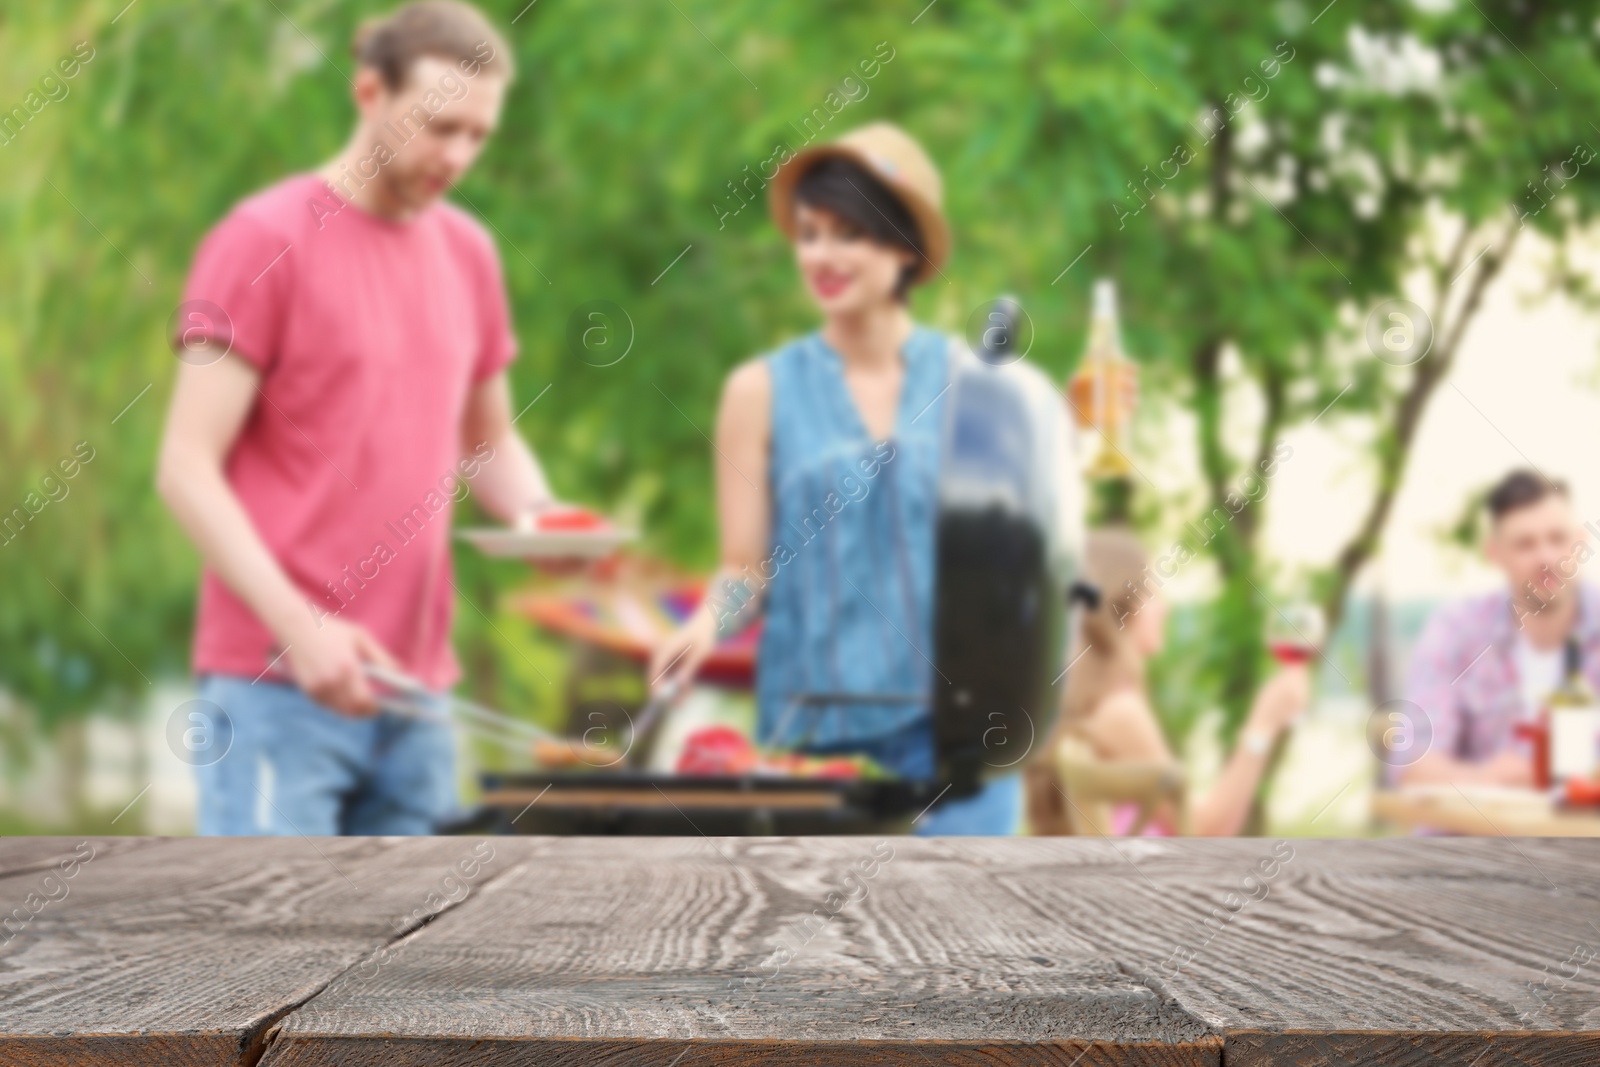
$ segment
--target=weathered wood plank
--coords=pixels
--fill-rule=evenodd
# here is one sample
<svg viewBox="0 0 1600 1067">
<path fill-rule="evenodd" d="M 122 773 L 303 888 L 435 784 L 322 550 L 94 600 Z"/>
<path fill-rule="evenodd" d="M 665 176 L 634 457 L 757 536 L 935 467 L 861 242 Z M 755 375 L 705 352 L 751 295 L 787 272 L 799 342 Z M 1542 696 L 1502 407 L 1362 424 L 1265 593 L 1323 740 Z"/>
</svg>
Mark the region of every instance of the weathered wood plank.
<svg viewBox="0 0 1600 1067">
<path fill-rule="evenodd" d="M 1226 1063 L 1329 1065 L 1481 1062 L 1570 1064 L 1593 1062 L 1600 1023 L 1600 882 L 1600 846 L 1590 842 L 1478 839 L 1414 841 L 1117 842 L 1123 868 L 1086 863 L 1083 847 L 1061 841 L 1019 850 L 1014 842 L 974 857 L 1001 868 L 998 878 L 1019 896 L 1057 908 L 1086 907 L 1101 920 L 1083 933 L 1124 966 L 1227 1034 Z M 1208 847 L 1209 871 L 1196 870 L 1195 849 Z M 1103 841 L 1090 854 L 1113 848 Z"/>
<path fill-rule="evenodd" d="M 378 949 L 474 891 L 503 869 L 495 843 L 460 839 L 288 839 L 155 840 L 146 847 L 124 849 L 104 839 L 90 839 L 95 852 L 47 898 L 38 871 L 0 878 L 0 907 L 40 905 L 0 938 L 0 1062 L 8 1064 L 229 1064 L 249 1061 L 259 1054 L 265 1031 L 278 1017 Z M 457 864 L 476 858 L 470 879 Z"/>
<path fill-rule="evenodd" d="M 1323 1033 L 1278 1032 L 1270 1033 L 1249 1032 L 1229 1033 L 1224 1056 L 1229 1067 L 1372 1067 L 1439 1067 L 1458 1064 L 1464 1067 L 1589 1067 L 1600 1060 L 1600 1036 L 1593 1033 L 1415 1033 L 1366 1031 Z"/>
<path fill-rule="evenodd" d="M 85 844 L 91 840 L 81 837 L 41 836 L 0 836 L 0 876 L 37 871 L 41 872 L 64 865 L 70 866 L 73 859 L 81 857 L 85 852 Z M 92 848 L 101 856 L 138 847 L 146 847 L 160 839 L 147 837 L 92 838 Z"/>
<path fill-rule="evenodd" d="M 604 1039 L 500 1039 L 473 1041 L 459 1039 L 372 1037 L 356 1038 L 320 1037 L 315 1043 L 298 1041 L 279 1051 L 277 1045 L 262 1066 L 311 1064 L 361 1065 L 380 1062 L 388 1067 L 474 1067 L 480 1063 L 511 1067 L 883 1067 L 887 1065 L 919 1065 L 923 1067 L 1123 1067 L 1127 1065 L 1220 1065 L 1220 1040 L 1201 1046 L 1169 1046 L 993 1041 L 967 1042 L 913 1039 L 842 1042 L 765 1040 L 627 1041 Z"/>
<path fill-rule="evenodd" d="M 568 839 L 486 888 L 478 900 L 406 940 L 404 956 L 366 981 L 341 979 L 283 1021 L 266 1061 L 272 1067 L 325 1064 L 828 1063 L 924 1062 L 931 1049 L 941 1062 L 999 1064 L 1216 1064 L 1221 1035 L 1125 973 L 1064 924 L 1049 924 L 1026 910 L 988 874 L 928 840 L 834 839 Z"/>
<path fill-rule="evenodd" d="M 49 901 L 0 946 L 0 1062 L 32 1065 L 95 1062 L 321 1064 L 814 1064 L 1098 1064 L 1511 1065 L 1570 1067 L 1600 1061 L 1600 843 L 1493 839 L 1362 842 L 827 839 L 568 839 L 500 838 L 470 900 L 423 925 L 445 873 L 479 844 L 465 840 L 157 841 L 83 861 L 62 899 Z M 35 889 L 32 871 L 0 877 L 0 906 Z"/>
</svg>

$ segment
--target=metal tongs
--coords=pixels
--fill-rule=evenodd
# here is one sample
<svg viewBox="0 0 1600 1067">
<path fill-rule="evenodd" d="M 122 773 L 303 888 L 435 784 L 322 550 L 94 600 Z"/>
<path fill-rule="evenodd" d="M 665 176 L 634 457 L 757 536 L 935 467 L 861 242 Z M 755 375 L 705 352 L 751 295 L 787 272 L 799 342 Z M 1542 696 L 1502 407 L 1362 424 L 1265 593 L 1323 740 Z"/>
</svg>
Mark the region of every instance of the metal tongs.
<svg viewBox="0 0 1600 1067">
<path fill-rule="evenodd" d="M 508 750 L 526 755 L 536 741 L 560 742 L 565 740 L 547 730 L 447 692 L 440 695 L 407 674 L 367 662 L 363 667 L 366 677 L 388 691 L 378 693 L 378 703 L 382 709 L 396 714 L 446 725 L 457 725 L 475 736 Z M 441 699 L 449 707 L 449 715 L 442 715 L 436 711 Z"/>
<path fill-rule="evenodd" d="M 460 727 L 474 736 L 526 756 L 536 742 L 571 745 L 573 740 L 451 693 L 438 694 L 407 674 L 370 663 L 363 665 L 365 676 L 387 692 L 378 693 L 378 704 L 383 710 L 421 720 Z M 637 763 L 631 758 L 636 739 L 647 736 L 669 706 L 675 703 L 685 687 L 681 681 L 674 680 L 648 701 L 636 720 L 631 720 L 622 755 L 617 762 Z M 449 716 L 441 715 L 435 710 L 441 699 L 449 706 Z"/>
</svg>

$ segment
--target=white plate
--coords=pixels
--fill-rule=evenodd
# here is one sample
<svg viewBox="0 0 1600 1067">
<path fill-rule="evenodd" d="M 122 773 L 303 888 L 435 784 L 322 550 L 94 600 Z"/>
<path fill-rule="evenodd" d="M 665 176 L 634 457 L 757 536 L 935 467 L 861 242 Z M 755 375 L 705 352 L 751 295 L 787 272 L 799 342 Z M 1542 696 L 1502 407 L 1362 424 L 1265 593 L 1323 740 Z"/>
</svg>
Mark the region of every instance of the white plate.
<svg viewBox="0 0 1600 1067">
<path fill-rule="evenodd" d="M 488 556 L 498 558 L 568 559 L 577 558 L 591 559 L 604 557 L 638 536 L 635 531 L 613 528 L 599 530 L 569 531 L 518 530 L 509 528 L 470 528 L 460 530 L 457 535 Z"/>
</svg>

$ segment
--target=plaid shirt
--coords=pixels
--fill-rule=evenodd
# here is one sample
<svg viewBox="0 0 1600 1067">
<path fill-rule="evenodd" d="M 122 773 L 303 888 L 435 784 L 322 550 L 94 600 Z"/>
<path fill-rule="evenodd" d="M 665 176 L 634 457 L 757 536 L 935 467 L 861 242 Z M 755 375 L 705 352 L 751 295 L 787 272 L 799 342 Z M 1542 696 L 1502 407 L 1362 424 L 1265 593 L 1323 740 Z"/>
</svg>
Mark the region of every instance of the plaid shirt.
<svg viewBox="0 0 1600 1067">
<path fill-rule="evenodd" d="M 1431 750 L 1467 761 L 1482 761 L 1509 749 L 1525 750 L 1525 743 L 1513 737 L 1513 725 L 1538 710 L 1525 708 L 1515 662 L 1516 639 L 1520 629 L 1508 591 L 1499 591 L 1444 606 L 1433 613 L 1411 655 L 1404 696 L 1421 708 L 1431 724 Z M 1583 668 L 1591 686 L 1600 692 L 1600 587 L 1578 582 L 1578 616 L 1574 633 L 1581 643 Z"/>
</svg>

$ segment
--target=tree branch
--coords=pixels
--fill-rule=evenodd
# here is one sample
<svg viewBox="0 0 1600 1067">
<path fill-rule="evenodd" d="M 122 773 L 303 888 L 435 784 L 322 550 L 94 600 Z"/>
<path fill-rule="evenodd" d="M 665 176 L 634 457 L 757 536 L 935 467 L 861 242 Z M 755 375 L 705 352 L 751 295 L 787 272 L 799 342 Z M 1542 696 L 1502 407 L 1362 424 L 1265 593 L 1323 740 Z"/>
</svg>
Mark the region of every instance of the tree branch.
<svg viewBox="0 0 1600 1067">
<path fill-rule="evenodd" d="M 1514 219 L 1501 237 L 1498 250 L 1491 246 L 1476 263 L 1465 295 L 1453 319 L 1446 322 L 1445 317 L 1453 273 L 1466 249 L 1472 227 L 1466 226 L 1437 278 L 1441 279 L 1435 301 L 1434 345 L 1418 363 L 1410 384 L 1400 400 L 1390 430 L 1380 437 L 1378 448 L 1378 488 L 1360 525 L 1338 556 L 1322 605 L 1332 632 L 1342 616 L 1345 598 L 1359 570 L 1375 554 L 1409 460 L 1411 446 L 1428 401 L 1451 369 L 1466 331 L 1479 309 L 1487 287 L 1501 270 L 1521 230 Z"/>
<path fill-rule="evenodd" d="M 1264 412 L 1250 473 L 1259 478 L 1268 464 L 1284 419 L 1286 401 L 1287 381 L 1280 366 L 1274 363 L 1267 363 L 1261 371 L 1261 386 L 1264 404 Z M 1241 511 L 1237 519 L 1240 526 L 1242 542 L 1253 551 L 1262 517 L 1260 508 L 1251 506 Z"/>
<path fill-rule="evenodd" d="M 1222 388 L 1220 364 L 1226 338 L 1220 330 L 1213 330 L 1196 346 L 1191 359 L 1196 387 L 1195 404 L 1201 468 L 1210 498 L 1209 511 L 1224 509 L 1232 465 L 1222 441 Z M 1229 199 L 1229 183 L 1232 160 L 1232 126 L 1224 122 L 1211 142 L 1213 150 L 1209 178 L 1212 219 L 1220 224 L 1225 220 Z M 1224 579 L 1248 572 L 1249 560 L 1239 533 L 1231 522 L 1212 542 L 1214 554 Z M 1224 107 L 1220 102 L 1213 102 L 1209 115 Z"/>
</svg>

